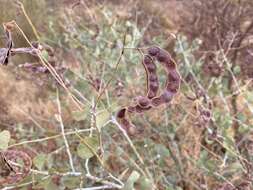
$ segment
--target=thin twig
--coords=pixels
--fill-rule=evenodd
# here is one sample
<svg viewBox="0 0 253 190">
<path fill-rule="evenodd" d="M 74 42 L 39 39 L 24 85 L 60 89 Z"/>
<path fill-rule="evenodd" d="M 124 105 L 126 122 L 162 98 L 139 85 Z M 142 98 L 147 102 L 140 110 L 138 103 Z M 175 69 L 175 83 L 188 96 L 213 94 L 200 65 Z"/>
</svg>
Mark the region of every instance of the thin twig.
<svg viewBox="0 0 253 190">
<path fill-rule="evenodd" d="M 30 140 L 21 142 L 14 144 L 8 146 L 8 148 L 10 148 L 23 145 L 28 144 L 41 142 L 46 141 L 57 138 L 62 137 L 62 134 L 58 134 L 56 135 L 50 136 L 38 139 Z M 84 133 L 89 132 L 96 129 L 92 128 L 88 128 L 90 129 L 82 129 L 75 131 L 73 131 L 65 132 L 65 136 L 73 135 L 77 133 L 75 132 L 80 133 Z"/>
<path fill-rule="evenodd" d="M 37 39 L 37 40 L 41 40 L 40 39 L 39 35 L 35 27 L 27 13 L 24 6 L 22 2 L 19 1 L 17 2 L 21 9 L 25 17 L 32 29 L 34 34 Z"/>
<path fill-rule="evenodd" d="M 105 185 L 101 186 L 94 187 L 84 188 L 78 188 L 74 190 L 100 190 L 103 189 L 101 190 L 108 189 L 112 189 L 116 188 L 109 185 Z"/>
<path fill-rule="evenodd" d="M 59 98 L 59 93 L 57 89 L 57 98 L 58 112 L 58 116 L 57 120 L 59 121 L 62 133 L 63 138 L 66 148 L 67 153 L 69 158 L 69 163 L 73 173 L 74 172 L 75 172 L 74 164 L 73 163 L 73 159 L 70 151 L 69 146 L 65 133 L 64 125 L 62 120 L 62 116 L 60 115 L 62 115 L 61 106 Z"/>
</svg>

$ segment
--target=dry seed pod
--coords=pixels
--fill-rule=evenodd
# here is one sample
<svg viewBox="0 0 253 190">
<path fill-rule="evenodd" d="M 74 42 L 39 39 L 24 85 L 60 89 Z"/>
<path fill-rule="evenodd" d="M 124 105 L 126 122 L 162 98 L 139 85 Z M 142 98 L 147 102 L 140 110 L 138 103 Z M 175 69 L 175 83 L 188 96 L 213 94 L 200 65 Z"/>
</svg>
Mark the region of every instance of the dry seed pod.
<svg viewBox="0 0 253 190">
<path fill-rule="evenodd" d="M 127 111 L 126 108 L 122 108 L 124 109 L 119 110 L 116 116 L 117 119 L 119 123 L 127 133 L 133 135 L 135 132 L 135 126 L 127 119 L 126 112 Z"/>
<path fill-rule="evenodd" d="M 144 56 L 144 59 L 142 63 L 145 69 L 147 77 L 147 93 L 146 97 L 142 96 L 139 96 L 134 99 L 135 105 L 131 105 L 127 107 L 120 110 L 117 114 L 117 118 L 120 123 L 125 130 L 128 132 L 130 131 L 128 130 L 134 128 L 134 125 L 130 122 L 129 122 L 127 117 L 127 113 L 141 113 L 166 103 L 169 103 L 178 91 L 180 87 L 180 75 L 177 70 L 176 64 L 172 59 L 169 53 L 162 49 L 156 46 L 148 48 L 148 54 Z M 162 64 L 167 74 L 167 79 L 165 87 L 162 93 L 158 96 L 156 96 L 158 92 L 159 88 L 159 84 L 158 77 L 156 73 L 156 66 L 153 60 L 156 60 Z"/>
<path fill-rule="evenodd" d="M 4 163 L 4 170 L 8 171 L 7 172 L 0 176 L 0 185 L 11 184 L 16 183 L 22 180 L 27 176 L 28 176 L 31 170 L 32 162 L 32 161 L 29 155 L 22 151 L 12 150 L 6 150 L 8 151 L 1 152 L 1 163 Z M 20 164 L 19 160 L 23 162 Z M 18 164 L 13 164 L 16 163 Z"/>
<path fill-rule="evenodd" d="M 147 77 L 147 97 L 150 99 L 156 96 L 159 88 L 159 84 L 158 79 L 156 72 L 156 66 L 154 62 L 150 56 L 149 55 L 145 55 L 143 61 L 143 65 L 145 69 Z"/>
<path fill-rule="evenodd" d="M 176 68 L 176 64 L 172 59 L 169 53 L 162 49 L 158 47 L 150 47 L 148 50 L 148 54 L 159 62 L 164 66 L 165 70 L 167 73 L 167 79 L 164 91 L 161 94 L 161 95 L 152 99 L 152 105 L 155 107 L 162 105 L 160 104 L 169 103 L 172 99 L 175 94 L 176 94 L 180 87 L 180 76 Z"/>
<path fill-rule="evenodd" d="M 169 103 L 172 99 L 174 95 L 174 93 L 172 93 L 169 91 L 165 90 L 161 95 L 152 99 L 152 106 L 157 107 L 165 103 Z"/>
<path fill-rule="evenodd" d="M 150 107 L 151 105 L 151 100 L 147 97 L 143 96 L 139 96 L 135 98 L 134 99 L 135 103 L 141 107 L 144 108 Z"/>
</svg>

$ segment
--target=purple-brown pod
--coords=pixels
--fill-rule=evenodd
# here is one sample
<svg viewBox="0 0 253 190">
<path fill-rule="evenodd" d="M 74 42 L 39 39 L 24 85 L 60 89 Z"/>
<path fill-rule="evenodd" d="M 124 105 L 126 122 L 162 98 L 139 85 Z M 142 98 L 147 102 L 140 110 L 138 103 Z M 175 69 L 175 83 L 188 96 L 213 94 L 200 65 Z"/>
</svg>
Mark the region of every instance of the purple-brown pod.
<svg viewBox="0 0 253 190">
<path fill-rule="evenodd" d="M 157 107 L 165 103 L 169 103 L 172 99 L 174 95 L 174 93 L 165 90 L 159 97 L 156 97 L 151 100 L 152 102 L 152 106 Z"/>
<path fill-rule="evenodd" d="M 144 96 L 139 96 L 135 98 L 134 101 L 141 107 L 146 108 L 150 106 L 151 104 L 151 100 L 148 98 Z"/>
<path fill-rule="evenodd" d="M 172 59 L 168 52 L 158 47 L 154 46 L 147 49 L 148 54 L 144 56 L 142 63 L 145 69 L 147 77 L 147 96 L 138 96 L 134 99 L 135 105 L 130 105 L 125 108 L 121 109 L 117 114 L 117 118 L 124 129 L 129 133 L 130 129 L 135 129 L 134 125 L 129 121 L 127 117 L 127 112 L 128 114 L 137 113 L 142 113 L 155 107 L 159 107 L 160 105 L 170 103 L 173 98 L 178 91 L 180 87 L 180 76 L 176 67 L 176 63 Z M 167 79 L 165 87 L 159 96 L 157 95 L 159 88 L 159 83 L 158 76 L 156 72 L 156 66 L 154 60 L 157 60 L 163 66 L 165 70 L 167 75 Z"/>
<path fill-rule="evenodd" d="M 176 66 L 175 62 L 171 59 L 169 60 L 168 60 L 162 63 L 166 70 L 168 71 L 172 70 L 176 70 Z"/>
<path fill-rule="evenodd" d="M 148 54 L 151 56 L 157 56 L 157 55 L 160 51 L 161 49 L 160 48 L 156 46 L 151 46 L 153 47 L 149 47 L 148 50 Z"/>
<path fill-rule="evenodd" d="M 122 119 L 120 118 L 124 118 L 126 114 L 126 108 L 122 108 L 124 109 L 119 110 L 117 113 L 116 117 Z"/>
<path fill-rule="evenodd" d="M 150 110 L 152 108 L 151 103 L 150 105 L 146 107 L 142 107 L 139 105 L 129 106 L 128 108 L 128 112 L 131 113 L 141 113 L 145 111 Z"/>
<path fill-rule="evenodd" d="M 120 113 L 118 112 L 117 116 L 121 116 L 117 118 L 118 121 L 120 125 L 128 134 L 133 135 L 136 133 L 136 128 L 126 117 L 126 109 L 122 109 L 121 111 L 120 109 Z"/>
<path fill-rule="evenodd" d="M 170 55 L 164 50 L 160 50 L 158 54 L 157 53 L 156 57 L 159 62 L 165 63 L 170 61 L 171 59 Z"/>
<path fill-rule="evenodd" d="M 149 55 L 145 55 L 144 57 L 143 64 L 144 67 L 146 72 L 147 80 L 147 97 L 150 99 L 156 96 L 158 92 L 159 87 L 159 83 L 158 78 L 156 71 L 156 66 L 154 62 L 150 56 Z"/>
</svg>

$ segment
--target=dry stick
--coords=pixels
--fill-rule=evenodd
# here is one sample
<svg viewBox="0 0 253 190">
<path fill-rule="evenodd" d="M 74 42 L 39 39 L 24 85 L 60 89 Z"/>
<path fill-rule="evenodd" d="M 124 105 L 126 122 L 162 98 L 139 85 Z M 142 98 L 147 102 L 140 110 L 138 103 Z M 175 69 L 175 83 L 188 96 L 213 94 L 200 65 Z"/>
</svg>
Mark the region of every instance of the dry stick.
<svg viewBox="0 0 253 190">
<path fill-rule="evenodd" d="M 101 186 L 92 187 L 84 188 L 78 188 L 73 190 L 100 190 L 111 189 L 116 188 L 110 185 L 103 185 Z"/>
<path fill-rule="evenodd" d="M 36 174 L 45 175 L 50 175 L 65 176 L 73 176 L 77 177 L 83 175 L 81 172 L 69 172 L 63 173 L 54 171 L 54 172 L 45 171 L 41 171 L 32 169 L 31 171 Z"/>
<path fill-rule="evenodd" d="M 57 89 L 57 97 L 58 113 L 58 117 L 57 119 L 60 124 L 61 129 L 62 133 L 62 135 L 65 145 L 67 153 L 69 158 L 69 162 L 72 172 L 75 172 L 74 163 L 73 165 L 73 160 L 70 150 L 68 142 L 66 137 L 65 134 L 64 124 L 63 123 L 62 118 L 61 114 L 62 116 L 61 106 L 59 98 L 59 93 Z"/>
<path fill-rule="evenodd" d="M 17 0 L 17 4 L 20 6 L 23 13 L 25 17 L 32 29 L 34 33 L 34 34 L 38 41 L 40 41 L 40 38 L 37 31 L 32 22 L 26 11 L 24 6 L 22 2 L 18 1 Z"/>
<path fill-rule="evenodd" d="M 57 138 L 62 137 L 62 134 L 59 134 L 51 136 L 38 139 L 33 140 L 25 141 L 19 143 L 13 144 L 8 146 L 8 148 L 10 148 L 23 145 L 28 144 L 40 142 L 46 141 Z M 92 128 L 88 128 L 90 129 L 85 129 L 77 130 L 78 133 L 84 133 L 89 132 L 96 129 Z M 65 136 L 73 135 L 76 134 L 76 131 L 68 131 L 70 132 L 65 132 Z"/>
<path fill-rule="evenodd" d="M 72 100 L 78 108 L 79 110 L 83 110 L 82 109 L 80 106 L 80 105 L 83 106 L 85 105 L 83 104 L 70 92 L 68 88 L 63 81 L 51 64 L 44 58 L 41 56 L 41 52 L 39 50 L 39 54 L 38 52 L 37 55 L 44 66 L 47 68 L 57 81 L 66 91 L 71 98 Z M 21 33 L 22 35 L 30 46 L 33 48 L 32 44 L 31 43 L 28 39 L 24 32 L 23 31 L 15 21 L 12 21 Z"/>
<path fill-rule="evenodd" d="M 29 181 L 31 182 L 27 182 L 25 183 L 19 184 L 12 186 L 8 186 L 1 189 L 0 190 L 8 190 L 15 189 L 23 187 L 30 185 L 34 183 L 34 181 Z M 42 181 L 50 177 L 51 176 L 46 176 L 41 179 L 36 182 Z"/>
<path fill-rule="evenodd" d="M 101 184 L 109 185 L 114 188 L 118 189 L 122 189 L 124 187 L 121 185 L 119 185 L 106 180 L 104 180 L 100 178 L 93 176 L 89 175 L 85 175 L 88 179 L 98 182 L 103 183 Z"/>
</svg>

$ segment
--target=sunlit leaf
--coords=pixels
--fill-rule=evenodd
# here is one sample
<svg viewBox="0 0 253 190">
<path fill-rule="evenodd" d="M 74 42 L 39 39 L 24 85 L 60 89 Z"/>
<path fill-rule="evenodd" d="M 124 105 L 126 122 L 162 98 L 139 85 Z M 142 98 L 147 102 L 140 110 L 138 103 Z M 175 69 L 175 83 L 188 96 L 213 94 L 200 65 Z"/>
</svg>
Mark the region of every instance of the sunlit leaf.
<svg viewBox="0 0 253 190">
<path fill-rule="evenodd" d="M 99 142 L 97 137 L 87 137 L 83 139 L 85 142 L 85 143 L 81 142 L 78 146 L 77 151 L 78 156 L 82 158 L 82 159 L 86 159 L 90 158 L 94 156 L 94 152 L 98 152 L 97 151 L 99 147 Z M 88 144 L 85 144 L 86 142 Z"/>
<path fill-rule="evenodd" d="M 140 174 L 136 171 L 133 171 L 128 178 L 126 183 L 123 189 L 124 190 L 132 190 L 134 189 L 134 185 L 138 180 L 140 178 Z"/>
<path fill-rule="evenodd" d="M 42 170 L 47 159 L 47 156 L 44 154 L 38 154 L 37 156 L 33 158 L 33 162 L 36 167 L 40 170 Z"/>
<path fill-rule="evenodd" d="M 5 130 L 1 132 L 0 135 L 0 150 L 5 150 L 8 148 L 8 144 L 10 140 L 11 135 L 10 137 L 10 132 L 6 130 Z"/>
<path fill-rule="evenodd" d="M 72 112 L 72 115 L 75 121 L 79 121 L 77 122 L 85 120 L 88 114 L 88 110 L 85 109 L 81 111 L 76 111 Z"/>
<path fill-rule="evenodd" d="M 80 178 L 73 176 L 66 176 L 68 177 L 63 177 L 62 181 L 63 181 L 64 186 L 69 189 L 75 189 L 80 183 Z"/>
<path fill-rule="evenodd" d="M 107 122 L 110 116 L 110 114 L 107 110 L 103 110 L 105 111 L 101 111 L 98 115 L 97 113 L 96 120 L 96 124 L 99 129 L 101 129 L 101 128 L 106 122 L 106 120 Z"/>
</svg>

